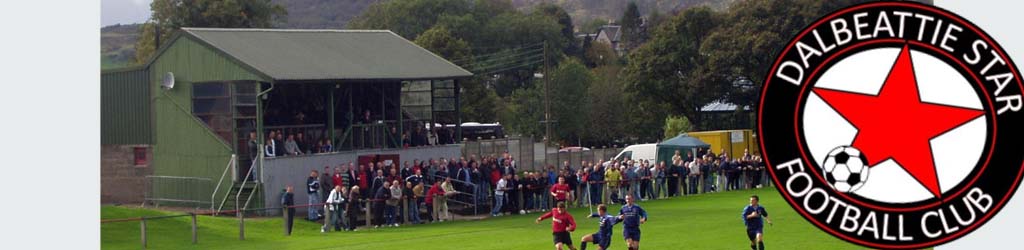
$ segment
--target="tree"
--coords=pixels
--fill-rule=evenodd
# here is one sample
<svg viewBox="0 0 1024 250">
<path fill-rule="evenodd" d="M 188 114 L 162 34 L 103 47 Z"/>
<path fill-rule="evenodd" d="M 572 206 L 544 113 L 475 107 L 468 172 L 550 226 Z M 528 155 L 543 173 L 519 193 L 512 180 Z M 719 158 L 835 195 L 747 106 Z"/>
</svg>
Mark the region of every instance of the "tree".
<svg viewBox="0 0 1024 250">
<path fill-rule="evenodd" d="M 549 98 L 552 119 L 556 121 L 553 131 L 554 140 L 560 140 L 569 144 L 574 144 L 582 138 L 587 127 L 587 113 L 588 107 L 587 94 L 591 83 L 595 81 L 595 76 L 577 59 L 565 57 L 563 61 L 546 77 L 550 77 L 548 85 Z"/>
<path fill-rule="evenodd" d="M 643 43 L 643 32 L 641 28 L 642 20 L 637 5 L 633 0 L 627 6 L 620 21 L 621 25 L 621 30 L 622 34 L 620 43 L 624 43 L 625 49 L 630 50 Z"/>
<path fill-rule="evenodd" d="M 650 11 L 649 9 L 649 14 L 645 23 L 646 31 L 652 30 L 659 26 L 666 21 L 668 17 L 663 14 L 657 9 L 657 5 L 652 5 Z"/>
<path fill-rule="evenodd" d="M 589 67 L 596 67 L 617 64 L 618 60 L 618 56 L 614 50 L 607 44 L 603 43 L 590 43 L 589 48 L 585 51 L 584 56 L 584 63 Z"/>
<path fill-rule="evenodd" d="M 354 29 L 386 29 L 408 39 L 413 39 L 423 32 L 434 26 L 440 17 L 448 15 L 453 16 L 460 16 L 471 12 L 471 3 L 467 0 L 410 0 L 406 1 L 393 1 L 379 2 L 371 5 L 361 14 L 351 20 L 348 26 Z"/>
<path fill-rule="evenodd" d="M 567 55 L 579 55 L 581 50 L 575 41 L 574 28 L 573 22 L 570 16 L 564 9 L 557 5 L 549 3 L 543 3 L 535 7 L 535 12 L 552 19 L 556 21 L 561 28 L 562 39 L 566 42 L 562 49 L 562 52 Z"/>
<path fill-rule="evenodd" d="M 721 79 L 721 83 L 727 85 L 727 90 L 722 96 L 723 100 L 741 106 L 747 106 L 756 109 L 760 89 L 765 79 L 765 74 L 770 70 L 775 58 L 791 37 L 818 18 L 840 8 L 865 1 L 859 0 L 825 1 L 801 0 L 751 0 L 734 3 L 723 16 L 723 25 L 709 35 L 704 39 L 715 42 L 703 42 L 700 51 L 708 56 L 706 65 L 710 73 Z"/>
<path fill-rule="evenodd" d="M 142 34 L 136 44 L 136 61 L 141 64 L 150 58 L 157 48 L 155 42 L 158 29 L 161 41 L 165 41 L 170 38 L 174 31 L 183 27 L 253 28 L 269 28 L 284 22 L 288 12 L 283 7 L 268 0 L 234 1 L 200 0 L 154 0 L 151 4 L 151 20 L 142 26 Z"/>
<path fill-rule="evenodd" d="M 515 89 L 506 100 L 507 106 L 503 111 L 498 114 L 501 123 L 513 133 L 531 136 L 544 136 L 544 126 L 540 122 L 544 119 L 544 115 L 542 93 L 543 90 L 538 87 Z"/>
<path fill-rule="evenodd" d="M 698 52 L 701 44 L 707 42 L 704 38 L 718 26 L 721 18 L 709 8 L 705 7 L 689 8 L 658 28 L 655 32 L 651 40 L 634 51 L 625 69 L 626 89 L 640 106 L 653 109 L 663 104 L 667 106 L 668 110 L 656 111 L 666 114 L 687 116 L 700 128 L 699 109 L 708 103 L 718 99 L 725 88 L 706 68 L 706 56 Z M 661 123 L 656 119 L 654 124 Z"/>
<path fill-rule="evenodd" d="M 573 144 L 582 139 L 588 126 L 587 114 L 588 107 L 587 94 L 590 83 L 595 80 L 595 76 L 578 60 L 566 57 L 562 62 L 545 77 L 549 77 L 548 93 L 551 110 L 552 130 L 552 137 L 550 141 L 560 141 Z M 507 124 L 513 132 L 525 135 L 543 136 L 546 134 L 545 125 L 541 123 L 544 119 L 544 87 L 540 83 L 531 87 L 514 90 L 510 96 L 508 113 L 499 115 L 503 124 Z"/>
<path fill-rule="evenodd" d="M 586 145 L 594 145 L 609 144 L 628 136 L 635 136 L 629 129 L 629 119 L 638 118 L 632 115 L 636 108 L 631 103 L 627 101 L 627 97 L 622 94 L 624 90 L 619 76 L 622 66 L 612 64 L 601 66 L 593 69 L 595 80 L 587 90 L 587 110 L 586 133 L 583 140 Z"/>
<path fill-rule="evenodd" d="M 672 138 L 678 135 L 691 131 L 692 127 L 688 119 L 684 116 L 670 116 L 665 118 L 664 133 L 664 138 L 667 139 Z"/>
<path fill-rule="evenodd" d="M 602 19 L 593 19 L 583 23 L 580 27 L 580 31 L 586 33 L 597 33 L 602 26 L 607 25 L 609 25 L 608 20 Z"/>
<path fill-rule="evenodd" d="M 499 100 L 493 89 L 487 87 L 484 80 L 479 77 L 475 77 L 460 82 L 461 92 L 461 109 L 463 121 L 492 122 L 497 120 L 496 111 L 496 105 Z M 434 26 L 418 36 L 414 42 L 418 45 L 450 61 L 459 62 L 464 65 L 472 64 L 471 49 L 468 43 L 460 38 L 454 37 L 450 31 L 444 26 Z"/>
<path fill-rule="evenodd" d="M 460 38 L 454 37 L 450 31 L 445 26 L 436 26 L 419 35 L 415 40 L 414 43 L 450 61 L 465 61 L 470 59 L 471 53 L 471 49 L 468 43 Z"/>
</svg>

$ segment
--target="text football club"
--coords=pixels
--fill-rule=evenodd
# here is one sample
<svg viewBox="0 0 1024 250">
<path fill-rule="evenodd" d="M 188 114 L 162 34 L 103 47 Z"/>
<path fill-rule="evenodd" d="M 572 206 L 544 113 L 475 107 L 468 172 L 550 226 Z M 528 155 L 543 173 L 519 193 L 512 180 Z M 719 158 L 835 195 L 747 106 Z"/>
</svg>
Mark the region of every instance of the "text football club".
<svg viewBox="0 0 1024 250">
<path fill-rule="evenodd" d="M 999 212 L 1016 190 L 1024 173 L 1024 115 L 1020 74 L 1004 50 L 988 35 L 977 26 L 957 15 L 929 5 L 905 2 L 875 2 L 848 7 L 826 16 L 800 32 L 780 53 L 763 86 L 758 116 L 758 130 L 761 146 L 774 182 L 790 205 L 819 228 L 847 241 L 873 248 L 925 248 L 951 241 L 977 229 Z"/>
</svg>

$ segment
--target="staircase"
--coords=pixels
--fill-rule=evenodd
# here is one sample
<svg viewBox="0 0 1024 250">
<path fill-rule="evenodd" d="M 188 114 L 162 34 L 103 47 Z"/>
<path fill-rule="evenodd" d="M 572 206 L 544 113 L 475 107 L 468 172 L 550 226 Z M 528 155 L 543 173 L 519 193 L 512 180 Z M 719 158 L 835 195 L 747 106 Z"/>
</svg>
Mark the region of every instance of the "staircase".
<svg viewBox="0 0 1024 250">
<path fill-rule="evenodd" d="M 234 183 L 224 200 L 223 207 L 219 209 L 220 212 L 238 209 L 236 206 L 236 196 L 238 200 L 237 202 L 238 206 L 245 206 L 246 201 L 252 195 L 251 201 L 249 201 L 249 207 L 250 209 L 258 207 L 262 207 L 262 199 L 256 187 L 260 184 L 252 182 L 248 182 L 243 185 L 242 183 Z"/>
</svg>

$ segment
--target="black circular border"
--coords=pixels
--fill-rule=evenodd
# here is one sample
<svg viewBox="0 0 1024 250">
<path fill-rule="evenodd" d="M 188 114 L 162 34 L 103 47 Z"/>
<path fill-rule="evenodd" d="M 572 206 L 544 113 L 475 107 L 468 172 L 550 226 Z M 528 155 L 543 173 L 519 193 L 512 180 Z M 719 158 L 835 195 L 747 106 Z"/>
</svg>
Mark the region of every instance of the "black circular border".
<svg viewBox="0 0 1024 250">
<path fill-rule="evenodd" d="M 897 244 L 840 233 L 807 213 L 784 189 L 784 183 L 780 182 L 780 174 L 775 171 L 775 164 L 790 159 L 799 159 L 806 161 L 792 145 L 803 145 L 796 141 L 794 125 L 796 119 L 789 119 L 796 115 L 794 111 L 799 103 L 795 103 L 794 93 L 802 87 L 784 83 L 772 85 L 773 74 L 779 65 L 787 56 L 795 43 L 806 37 L 811 30 L 820 26 L 825 21 L 840 15 L 860 10 L 876 10 L 910 9 L 917 13 L 927 13 L 947 21 L 953 21 L 964 28 L 964 32 L 972 32 L 979 39 L 984 39 L 993 51 L 998 52 L 1015 78 L 1010 90 L 1019 93 L 1024 90 L 1019 73 L 1011 60 L 999 45 L 986 33 L 973 24 L 957 15 L 935 7 L 916 3 L 902 2 L 879 2 L 861 4 L 839 10 L 818 20 L 810 27 L 806 28 L 796 37 L 791 40 L 768 73 L 762 91 L 758 114 L 758 134 L 760 138 L 760 145 L 774 183 L 781 188 L 777 191 L 785 197 L 788 203 L 810 222 L 833 235 L 850 242 L 870 247 L 891 248 L 918 248 L 935 246 L 958 238 L 978 228 L 999 212 L 1019 185 L 1024 171 L 1024 153 L 1020 152 L 1021 146 L 1020 138 L 1024 138 L 1024 132 L 1016 128 L 1024 128 L 1024 117 L 1019 113 L 1009 113 L 995 117 L 995 123 L 1004 128 L 1011 128 L 999 132 L 989 131 L 997 136 L 989 164 L 998 166 L 976 174 L 978 178 L 975 187 L 982 187 L 993 199 L 994 205 L 981 219 L 977 219 L 974 223 L 953 233 L 943 235 L 937 239 L 923 240 L 919 237 L 914 241 L 903 244 Z M 991 102 L 991 93 L 985 93 L 985 100 Z M 979 67 L 975 65 L 970 67 L 974 70 Z M 824 184 L 819 181 L 811 185 Z M 830 190 L 825 183 L 823 189 Z M 912 223 L 908 225 L 920 225 Z"/>
</svg>

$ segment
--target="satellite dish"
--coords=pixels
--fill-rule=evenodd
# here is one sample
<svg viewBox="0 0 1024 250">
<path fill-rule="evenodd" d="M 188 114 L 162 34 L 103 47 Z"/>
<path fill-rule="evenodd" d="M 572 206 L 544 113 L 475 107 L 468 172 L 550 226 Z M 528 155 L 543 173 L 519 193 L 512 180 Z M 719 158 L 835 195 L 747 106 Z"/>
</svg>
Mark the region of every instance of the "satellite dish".
<svg viewBox="0 0 1024 250">
<path fill-rule="evenodd" d="M 169 90 L 173 88 L 175 83 L 175 79 L 173 73 L 171 72 L 167 72 L 164 76 L 161 83 L 161 87 L 166 90 Z"/>
</svg>

